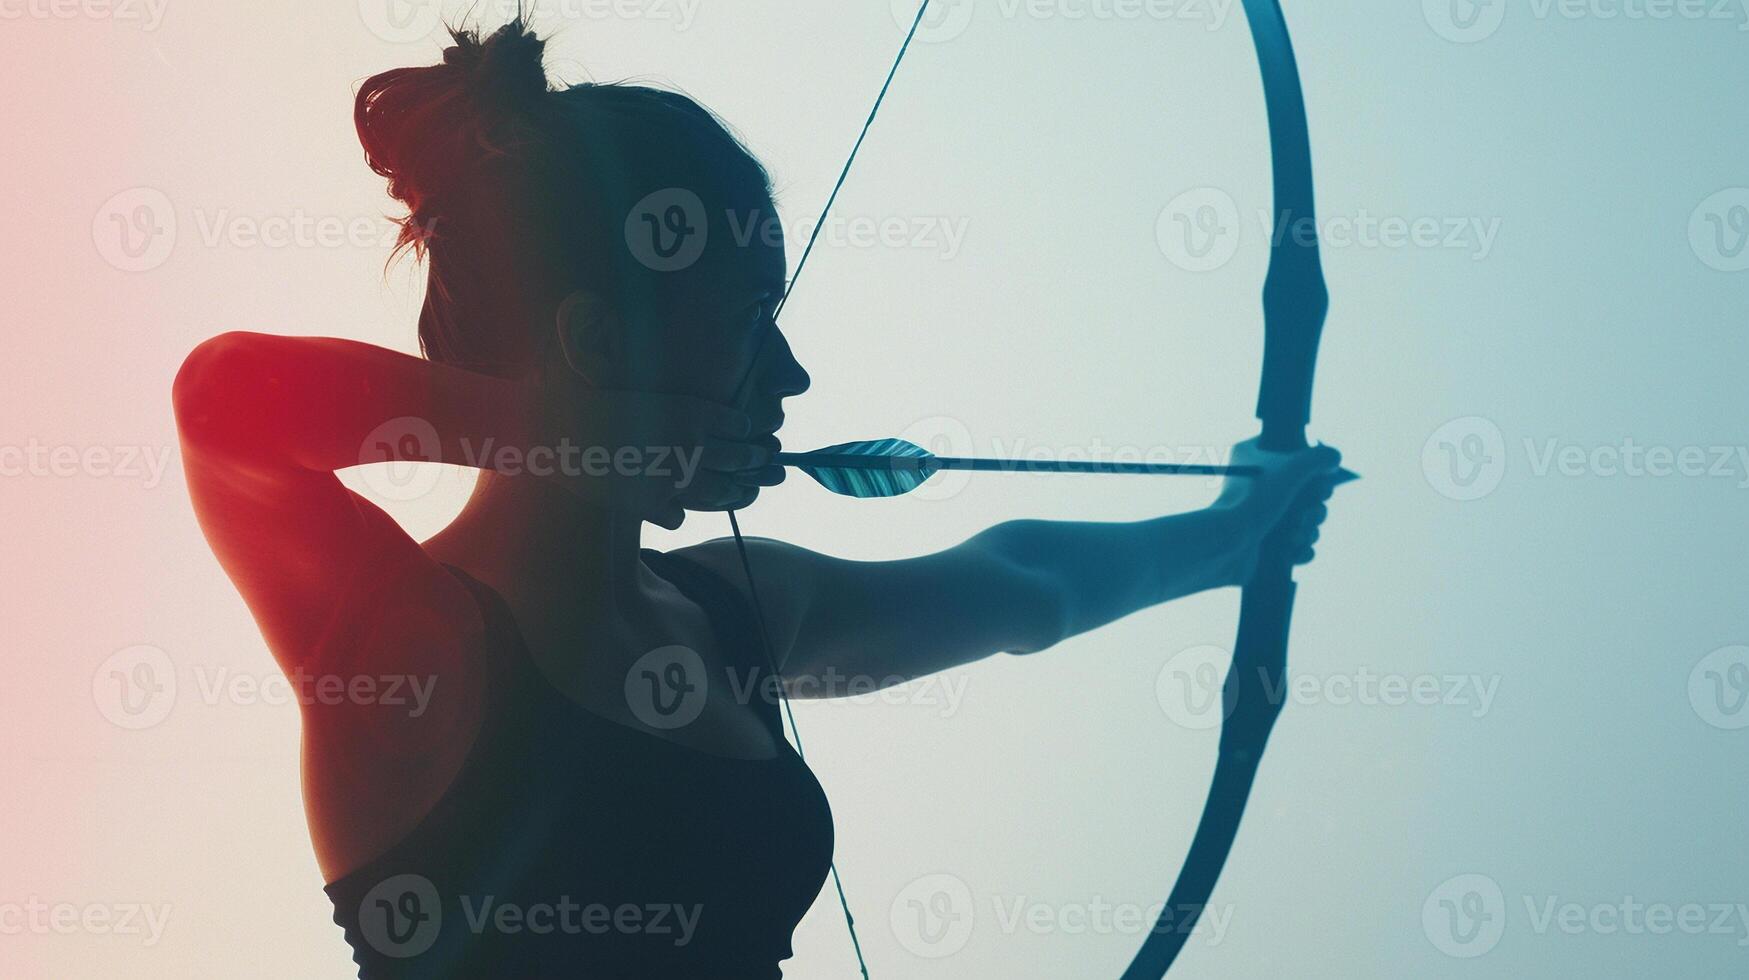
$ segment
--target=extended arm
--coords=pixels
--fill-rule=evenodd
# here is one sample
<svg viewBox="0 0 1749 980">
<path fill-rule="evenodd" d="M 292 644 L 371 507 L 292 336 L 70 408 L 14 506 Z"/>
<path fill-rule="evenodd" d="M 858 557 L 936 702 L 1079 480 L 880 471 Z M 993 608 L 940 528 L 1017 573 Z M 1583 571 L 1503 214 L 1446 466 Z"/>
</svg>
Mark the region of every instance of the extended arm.
<svg viewBox="0 0 1749 980">
<path fill-rule="evenodd" d="M 760 582 L 773 645 L 793 697 L 831 697 L 868 691 L 971 662 L 999 652 L 1033 653 L 1158 603 L 1234 582 L 1242 540 L 1232 511 L 1211 509 L 1136 522 L 1108 523 L 1025 520 L 996 525 L 950 549 L 917 558 L 875 562 L 843 560 L 770 539 L 747 539 L 751 561 L 766 573 Z M 732 541 L 717 540 L 689 549 L 686 554 L 710 565 L 731 582 L 742 582 Z"/>
<path fill-rule="evenodd" d="M 1256 476 L 1229 478 L 1217 503 L 1204 510 L 1136 522 L 1106 523 L 1025 520 L 996 525 L 950 549 L 917 558 L 880 562 L 846 561 L 769 539 L 748 540 L 751 563 L 763 571 L 760 591 L 773 653 L 793 697 L 831 697 L 861 693 L 977 660 L 997 652 L 1032 653 L 1162 602 L 1212 588 L 1242 584 L 1250 578 L 1267 540 L 1290 564 L 1309 562 L 1331 489 L 1342 478 L 1338 453 L 1322 446 L 1294 453 L 1268 453 L 1247 442 L 1235 448 L 1235 457 L 1255 469 Z M 746 580 L 731 540 L 724 539 L 689 548 L 686 554 L 708 565 L 746 594 Z"/>
</svg>

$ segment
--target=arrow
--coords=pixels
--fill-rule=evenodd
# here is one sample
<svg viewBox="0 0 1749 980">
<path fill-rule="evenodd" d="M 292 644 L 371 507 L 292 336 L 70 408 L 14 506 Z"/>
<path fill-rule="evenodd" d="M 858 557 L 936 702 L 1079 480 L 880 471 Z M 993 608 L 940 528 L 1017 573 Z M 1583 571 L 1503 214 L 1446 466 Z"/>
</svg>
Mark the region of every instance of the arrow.
<svg viewBox="0 0 1749 980">
<path fill-rule="evenodd" d="M 906 440 L 892 438 L 845 443 L 809 452 L 775 454 L 774 463 L 800 469 L 833 493 L 859 498 L 891 497 L 914 490 L 937 472 L 945 470 L 1033 473 L 1065 473 L 1126 475 L 1219 476 L 1255 477 L 1262 471 L 1259 466 L 1126 462 L 1075 460 L 1020 460 L 937 456 Z M 1338 484 L 1358 478 L 1345 468 L 1336 474 L 1333 482 Z"/>
</svg>

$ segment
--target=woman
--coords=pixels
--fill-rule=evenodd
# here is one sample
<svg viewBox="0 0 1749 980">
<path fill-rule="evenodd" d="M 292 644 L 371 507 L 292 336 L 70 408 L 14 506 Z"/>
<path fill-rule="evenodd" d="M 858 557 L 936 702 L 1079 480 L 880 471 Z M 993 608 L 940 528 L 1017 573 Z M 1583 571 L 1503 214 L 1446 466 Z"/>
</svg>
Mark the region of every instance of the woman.
<svg viewBox="0 0 1749 980">
<path fill-rule="evenodd" d="M 760 577 L 769 650 L 731 539 L 663 554 L 639 547 L 642 522 L 677 528 L 687 512 L 740 509 L 784 475 L 772 462 L 784 400 L 810 382 L 773 321 L 787 266 L 781 236 L 735 232 L 776 225 L 767 174 L 707 110 L 677 94 L 624 84 L 546 89 L 541 43 L 518 19 L 487 37 L 456 31 L 440 65 L 383 72 L 363 84 L 354 113 L 368 162 L 409 210 L 401 240 L 430 262 L 419 332 L 426 360 L 344 340 L 228 333 L 201 344 L 184 363 L 173 392 L 191 491 L 206 535 L 302 698 L 306 808 L 317 859 L 362 977 L 779 977 L 793 928 L 821 889 L 832 855 L 832 818 L 819 785 L 784 737 L 770 685 L 813 698 L 865 691 L 857 679 L 925 676 L 999 652 L 1031 653 L 1160 601 L 1245 581 L 1268 534 L 1308 561 L 1338 458 L 1326 448 L 1285 457 L 1239 448 L 1264 476 L 1232 482 L 1211 509 L 1131 524 L 1005 522 L 938 554 L 896 562 L 847 562 L 767 539 L 747 543 Z M 483 470 L 457 521 L 422 543 L 336 479 L 337 469 L 384 459 L 448 460 Z"/>
</svg>

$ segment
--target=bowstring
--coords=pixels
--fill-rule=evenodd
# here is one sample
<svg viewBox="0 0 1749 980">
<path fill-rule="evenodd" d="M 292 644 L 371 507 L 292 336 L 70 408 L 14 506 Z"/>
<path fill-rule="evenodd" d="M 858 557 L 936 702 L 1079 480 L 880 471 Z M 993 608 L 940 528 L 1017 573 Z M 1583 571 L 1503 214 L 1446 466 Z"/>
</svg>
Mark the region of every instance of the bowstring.
<svg viewBox="0 0 1749 980">
<path fill-rule="evenodd" d="M 929 7 L 931 0 L 922 0 L 917 13 L 866 118 L 805 246 L 796 268 L 771 316 L 763 327 L 748 370 L 736 390 L 733 403 L 739 406 L 745 388 L 754 373 L 768 337 L 804 270 L 828 217 Z M 755 614 L 762 647 L 790 732 L 790 736 L 799 760 L 806 763 L 802 741 L 790 701 L 774 656 L 770 635 L 736 510 L 727 511 L 729 522 Z M 863 980 L 869 980 L 869 973 L 835 858 L 828 864 Z"/>
</svg>

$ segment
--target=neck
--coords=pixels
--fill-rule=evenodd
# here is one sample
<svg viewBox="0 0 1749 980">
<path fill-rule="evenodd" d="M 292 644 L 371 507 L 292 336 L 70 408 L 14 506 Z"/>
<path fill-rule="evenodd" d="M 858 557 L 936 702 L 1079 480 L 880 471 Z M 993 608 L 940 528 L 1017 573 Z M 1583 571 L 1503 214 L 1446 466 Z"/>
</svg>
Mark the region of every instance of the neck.
<svg viewBox="0 0 1749 980">
<path fill-rule="evenodd" d="M 528 609 L 563 610 L 602 625 L 633 630 L 650 621 L 652 593 L 658 582 L 639 560 L 642 521 L 626 513 L 595 506 L 542 478 L 484 471 L 458 519 L 425 545 L 438 558 L 463 567 L 504 594 L 513 605 Z"/>
</svg>

